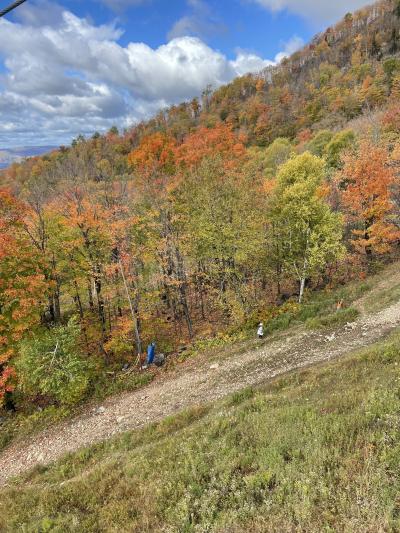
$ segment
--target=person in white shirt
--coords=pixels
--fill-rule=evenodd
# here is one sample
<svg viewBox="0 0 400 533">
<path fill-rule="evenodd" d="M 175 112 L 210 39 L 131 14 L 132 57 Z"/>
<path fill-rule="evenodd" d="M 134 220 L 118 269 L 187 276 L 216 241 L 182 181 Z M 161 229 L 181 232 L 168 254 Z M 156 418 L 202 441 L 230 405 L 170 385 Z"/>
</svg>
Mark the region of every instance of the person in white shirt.
<svg viewBox="0 0 400 533">
<path fill-rule="evenodd" d="M 258 338 L 261 339 L 264 337 L 264 326 L 262 322 L 259 325 L 257 332 Z"/>
</svg>

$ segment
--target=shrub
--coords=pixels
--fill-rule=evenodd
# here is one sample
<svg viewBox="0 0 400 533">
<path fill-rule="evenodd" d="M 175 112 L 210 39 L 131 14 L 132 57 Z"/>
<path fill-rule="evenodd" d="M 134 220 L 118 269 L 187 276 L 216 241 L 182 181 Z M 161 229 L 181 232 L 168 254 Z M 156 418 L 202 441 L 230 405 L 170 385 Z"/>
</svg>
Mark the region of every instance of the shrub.
<svg viewBox="0 0 400 533">
<path fill-rule="evenodd" d="M 76 404 L 84 395 L 88 386 L 89 378 L 89 363 L 83 359 L 78 344 L 81 329 L 73 317 L 66 326 L 58 326 L 48 330 L 44 330 L 23 341 L 20 346 L 20 355 L 16 363 L 19 380 L 19 387 L 23 393 L 31 395 L 41 395 L 49 398 L 54 402 L 66 405 Z"/>
</svg>

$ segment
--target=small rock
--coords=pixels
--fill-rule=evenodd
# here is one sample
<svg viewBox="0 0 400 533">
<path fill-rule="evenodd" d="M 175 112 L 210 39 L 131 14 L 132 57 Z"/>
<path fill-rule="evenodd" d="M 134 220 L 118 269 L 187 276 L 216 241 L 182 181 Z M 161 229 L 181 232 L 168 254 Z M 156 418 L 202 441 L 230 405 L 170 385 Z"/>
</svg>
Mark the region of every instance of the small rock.
<svg viewBox="0 0 400 533">
<path fill-rule="evenodd" d="M 104 406 L 101 406 L 96 409 L 96 414 L 104 414 L 106 410 Z"/>
<path fill-rule="evenodd" d="M 210 368 L 211 370 L 215 370 L 219 368 L 219 364 L 214 364 L 210 366 Z"/>
<path fill-rule="evenodd" d="M 159 367 L 163 366 L 166 360 L 166 358 L 165 354 L 161 353 L 160 354 L 156 354 L 154 360 L 154 364 L 158 367 Z"/>
</svg>

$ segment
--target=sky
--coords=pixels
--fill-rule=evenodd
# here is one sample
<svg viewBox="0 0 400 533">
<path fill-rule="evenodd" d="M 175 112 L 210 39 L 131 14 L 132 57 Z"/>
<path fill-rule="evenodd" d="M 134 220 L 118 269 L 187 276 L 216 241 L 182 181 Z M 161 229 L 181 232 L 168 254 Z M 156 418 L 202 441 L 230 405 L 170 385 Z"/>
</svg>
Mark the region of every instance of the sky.
<svg viewBox="0 0 400 533">
<path fill-rule="evenodd" d="M 29 0 L 0 21 L 0 148 L 69 144 L 78 134 L 91 135 L 96 131 L 105 132 L 113 125 L 123 129 L 151 116 L 163 107 L 199 96 L 208 84 L 215 88 L 249 72 L 256 72 L 269 65 L 275 64 L 310 40 L 313 36 L 346 14 L 366 4 L 364 0 L 240 0 L 60 0 Z M 6 7 L 12 0 L 0 0 L 0 8 Z"/>
</svg>

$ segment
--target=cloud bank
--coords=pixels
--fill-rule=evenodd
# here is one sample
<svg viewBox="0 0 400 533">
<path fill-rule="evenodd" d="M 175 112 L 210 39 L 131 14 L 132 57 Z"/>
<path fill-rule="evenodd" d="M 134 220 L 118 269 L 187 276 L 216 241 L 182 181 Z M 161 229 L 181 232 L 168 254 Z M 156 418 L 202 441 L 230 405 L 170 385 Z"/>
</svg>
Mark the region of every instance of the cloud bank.
<svg viewBox="0 0 400 533">
<path fill-rule="evenodd" d="M 130 42 L 126 47 L 118 43 L 123 31 L 113 24 L 97 26 L 55 5 L 46 12 L 26 9 L 21 15 L 20 23 L 0 19 L 0 59 L 4 64 L 4 72 L 0 74 L 0 147 L 65 143 L 80 133 L 90 134 L 97 130 L 103 131 L 114 124 L 124 128 L 153 114 L 162 107 L 199 95 L 207 85 L 218 86 L 248 72 L 257 71 L 283 57 L 281 53 L 272 61 L 239 49 L 233 61 L 195 36 L 180 36 L 155 49 L 146 44 Z M 287 52 L 292 51 L 293 43 L 287 43 Z"/>
</svg>

